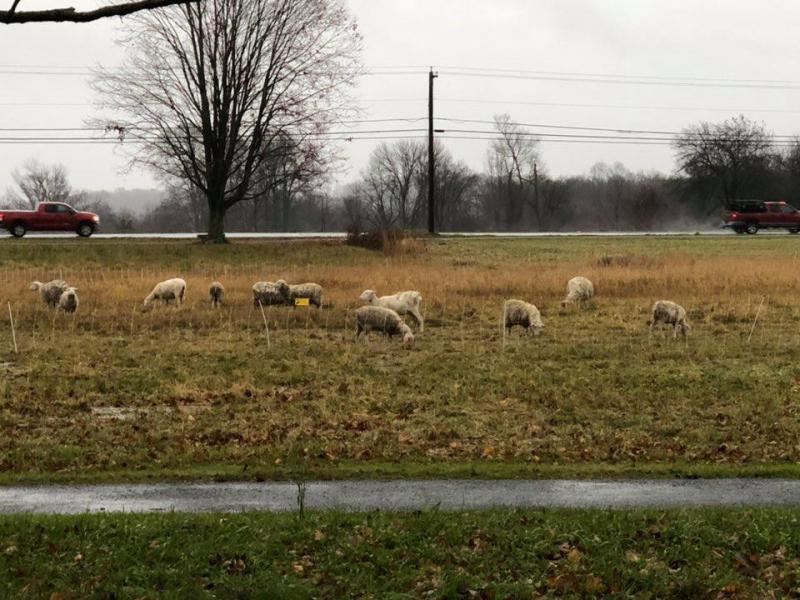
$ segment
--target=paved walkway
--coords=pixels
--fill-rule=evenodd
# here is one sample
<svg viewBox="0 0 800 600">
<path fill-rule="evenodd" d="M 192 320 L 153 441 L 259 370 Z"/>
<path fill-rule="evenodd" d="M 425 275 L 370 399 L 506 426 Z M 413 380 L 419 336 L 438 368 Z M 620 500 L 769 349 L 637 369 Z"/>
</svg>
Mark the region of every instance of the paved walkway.
<svg viewBox="0 0 800 600">
<path fill-rule="evenodd" d="M 603 508 L 643 508 L 753 506 L 800 506 L 800 480 L 752 479 L 714 479 L 710 480 L 644 480 L 622 481 L 536 480 L 421 480 L 308 482 L 305 487 L 305 506 L 309 509 L 381 510 L 394 511 L 434 508 L 445 510 L 540 507 Z M 0 514 L 24 513 L 143 512 L 166 511 L 190 512 L 289 511 L 298 508 L 298 485 L 290 482 L 256 483 L 139 484 L 129 485 L 0 487 Z"/>
</svg>

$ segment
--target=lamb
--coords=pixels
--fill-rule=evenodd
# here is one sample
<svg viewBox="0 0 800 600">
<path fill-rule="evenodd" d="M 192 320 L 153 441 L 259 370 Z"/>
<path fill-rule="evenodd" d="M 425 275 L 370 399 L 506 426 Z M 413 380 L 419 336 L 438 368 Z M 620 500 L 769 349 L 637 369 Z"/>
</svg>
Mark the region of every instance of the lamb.
<svg viewBox="0 0 800 600">
<path fill-rule="evenodd" d="M 398 313 L 393 310 L 384 307 L 367 305 L 361 307 L 356 310 L 357 331 L 356 336 L 357 341 L 362 333 L 366 335 L 372 330 L 380 331 L 391 338 L 396 334 L 402 335 L 403 345 L 408 346 L 413 346 L 414 336 L 411 329 L 402 319 Z"/>
<path fill-rule="evenodd" d="M 363 292 L 359 298 L 364 304 L 375 306 L 380 306 L 391 309 L 401 315 L 411 315 L 418 324 L 420 333 L 424 332 L 424 319 L 420 312 L 420 304 L 422 301 L 422 296 L 420 292 L 416 291 L 409 291 L 399 292 L 392 295 L 379 297 L 375 291 L 368 289 Z"/>
<path fill-rule="evenodd" d="M 144 308 L 148 308 L 155 300 L 160 300 L 167 304 L 171 301 L 176 301 L 178 305 L 182 304 L 185 296 L 186 284 L 185 280 L 178 278 L 174 278 L 162 282 L 156 285 L 149 295 L 144 299 Z"/>
<path fill-rule="evenodd" d="M 216 281 L 211 284 L 209 291 L 209 296 L 212 308 L 217 308 L 221 306 L 223 301 L 225 292 L 224 287 L 221 283 Z"/>
<path fill-rule="evenodd" d="M 62 294 L 69 286 L 64 280 L 54 280 L 47 283 L 42 283 L 38 281 L 31 282 L 30 289 L 39 292 L 42 299 L 49 307 L 56 307 L 58 304 Z"/>
<path fill-rule="evenodd" d="M 562 302 L 562 306 L 578 302 L 583 304 L 590 300 L 594 295 L 594 288 L 591 281 L 584 277 L 578 276 L 569 280 L 567 286 L 567 296 Z"/>
<path fill-rule="evenodd" d="M 67 313 L 74 313 L 77 311 L 79 304 L 79 300 L 77 294 L 77 288 L 73 287 L 67 287 L 61 295 L 59 299 L 58 306 L 59 309 Z"/>
<path fill-rule="evenodd" d="M 504 327 L 509 333 L 513 326 L 518 325 L 524 328 L 527 332 L 537 336 L 544 327 L 539 310 L 535 305 L 519 300 L 513 299 L 505 300 L 504 307 Z"/>
<path fill-rule="evenodd" d="M 652 313 L 652 320 L 650 323 L 650 334 L 656 326 L 672 325 L 673 329 L 673 337 L 676 338 L 679 330 L 685 338 L 691 326 L 686 321 L 686 310 L 681 306 L 671 301 L 661 300 L 653 304 Z"/>
<path fill-rule="evenodd" d="M 257 308 L 259 306 L 282 305 L 288 303 L 289 287 L 286 283 L 281 281 L 276 283 L 265 281 L 254 283 L 253 288 L 254 304 Z"/>
<path fill-rule="evenodd" d="M 301 298 L 308 298 L 310 303 L 318 308 L 322 307 L 322 297 L 323 289 L 319 284 L 313 283 L 307 283 L 291 285 L 282 280 L 278 280 L 275 284 L 286 290 L 288 287 L 288 293 L 285 300 L 289 304 L 294 305 L 296 299 Z"/>
</svg>

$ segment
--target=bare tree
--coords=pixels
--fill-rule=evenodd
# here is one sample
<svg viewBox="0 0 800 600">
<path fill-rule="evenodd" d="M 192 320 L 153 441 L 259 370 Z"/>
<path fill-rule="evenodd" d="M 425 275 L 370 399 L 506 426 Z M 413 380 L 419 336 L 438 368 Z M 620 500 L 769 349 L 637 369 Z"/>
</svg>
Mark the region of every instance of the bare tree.
<svg viewBox="0 0 800 600">
<path fill-rule="evenodd" d="M 480 202 L 478 197 L 479 177 L 466 164 L 456 161 L 446 147 L 437 141 L 434 146 L 434 157 L 436 168 L 436 212 L 435 217 L 437 228 L 442 230 L 471 229 L 479 217 Z M 425 193 L 428 185 L 428 177 L 427 162 L 421 157 L 419 163 L 417 189 L 422 191 L 421 205 L 427 209 L 427 197 Z"/>
<path fill-rule="evenodd" d="M 769 170 L 772 159 L 772 134 L 767 131 L 764 124 L 751 121 L 742 115 L 716 124 L 706 122 L 684 129 L 673 144 L 679 171 L 688 176 L 695 192 L 702 191 L 711 198 L 717 197 L 725 207 L 729 206 L 732 200 L 744 197 L 757 188 Z"/>
<path fill-rule="evenodd" d="M 132 17 L 129 35 L 122 42 L 130 51 L 120 71 L 100 71 L 94 82 L 105 107 L 124 117 L 105 119 L 106 127 L 138 145 L 131 161 L 191 183 L 206 196 L 209 212 L 209 240 L 224 241 L 224 217 L 228 209 L 258 192 L 262 163 L 270 159 L 270 150 L 281 146 L 276 140 L 291 137 L 294 147 L 310 161 L 325 151 L 320 139 L 349 107 L 347 93 L 359 70 L 360 35 L 342 0 L 205 0 L 199 3 L 145 13 Z"/>
<path fill-rule="evenodd" d="M 9 200 L 14 204 L 20 206 L 25 206 L 35 209 L 39 202 L 65 202 L 70 199 L 72 192 L 65 167 L 61 164 L 45 165 L 33 159 L 24 162 L 23 168 L 12 171 L 12 177 L 18 189 L 8 191 Z"/>
<path fill-rule="evenodd" d="M 499 136 L 491 143 L 488 157 L 489 173 L 497 195 L 496 201 L 505 201 L 505 227 L 514 228 L 522 221 L 524 205 L 528 204 L 532 210 L 537 228 L 541 228 L 541 211 L 537 188 L 538 139 L 512 120 L 508 114 L 494 116 L 495 126 Z"/>
<path fill-rule="evenodd" d="M 591 180 L 597 189 L 597 197 L 601 199 L 604 206 L 604 211 L 610 218 L 610 228 L 618 232 L 621 228 L 621 221 L 624 211 L 624 207 L 628 202 L 628 197 L 631 191 L 633 175 L 622 163 L 616 161 L 612 167 L 603 161 L 592 166 L 590 173 Z"/>
<path fill-rule="evenodd" d="M 293 206 L 299 195 L 323 184 L 326 179 L 331 163 L 335 157 L 317 140 L 301 143 L 294 137 L 287 135 L 279 135 L 270 146 L 264 149 L 265 157 L 259 168 L 252 196 L 253 214 L 253 230 L 256 230 L 259 205 L 265 205 L 265 226 L 288 232 Z M 270 223 L 269 213 L 266 209 L 272 207 L 272 218 Z"/>
<path fill-rule="evenodd" d="M 21 0 L 13 0 L 9 10 L 0 12 L 0 22 L 5 24 L 39 22 L 88 22 L 114 16 L 122 17 L 139 11 L 148 10 L 174 5 L 196 2 L 201 0 L 140 0 L 109 5 L 86 11 L 77 11 L 74 7 L 29 11 L 17 11 Z"/>
</svg>

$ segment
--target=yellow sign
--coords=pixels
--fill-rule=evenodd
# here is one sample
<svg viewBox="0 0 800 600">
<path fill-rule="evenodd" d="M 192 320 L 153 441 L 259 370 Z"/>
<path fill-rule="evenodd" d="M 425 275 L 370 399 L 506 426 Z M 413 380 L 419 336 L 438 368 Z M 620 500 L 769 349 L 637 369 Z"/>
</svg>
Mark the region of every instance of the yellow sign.
<svg viewBox="0 0 800 600">
<path fill-rule="evenodd" d="M 309 298 L 295 298 L 295 306 L 309 306 L 310 302 Z"/>
</svg>

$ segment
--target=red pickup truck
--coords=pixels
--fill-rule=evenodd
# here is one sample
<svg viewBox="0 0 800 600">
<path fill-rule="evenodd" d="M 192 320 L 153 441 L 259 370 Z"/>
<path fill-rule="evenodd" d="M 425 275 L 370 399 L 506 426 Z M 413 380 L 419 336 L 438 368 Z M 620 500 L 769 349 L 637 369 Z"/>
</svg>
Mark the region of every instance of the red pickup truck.
<svg viewBox="0 0 800 600">
<path fill-rule="evenodd" d="M 756 234 L 760 229 L 775 228 L 787 229 L 792 234 L 800 233 L 800 211 L 785 202 L 777 202 L 753 200 L 740 200 L 732 203 L 730 209 L 723 214 L 724 222 L 723 227 L 731 228 L 738 234 Z"/>
<path fill-rule="evenodd" d="M 7 229 L 13 236 L 21 238 L 29 231 L 73 231 L 82 237 L 90 237 L 99 226 L 100 219 L 95 213 L 81 212 L 64 203 L 47 202 L 39 204 L 36 210 L 18 210 L 0 211 L 0 227 Z"/>
</svg>

